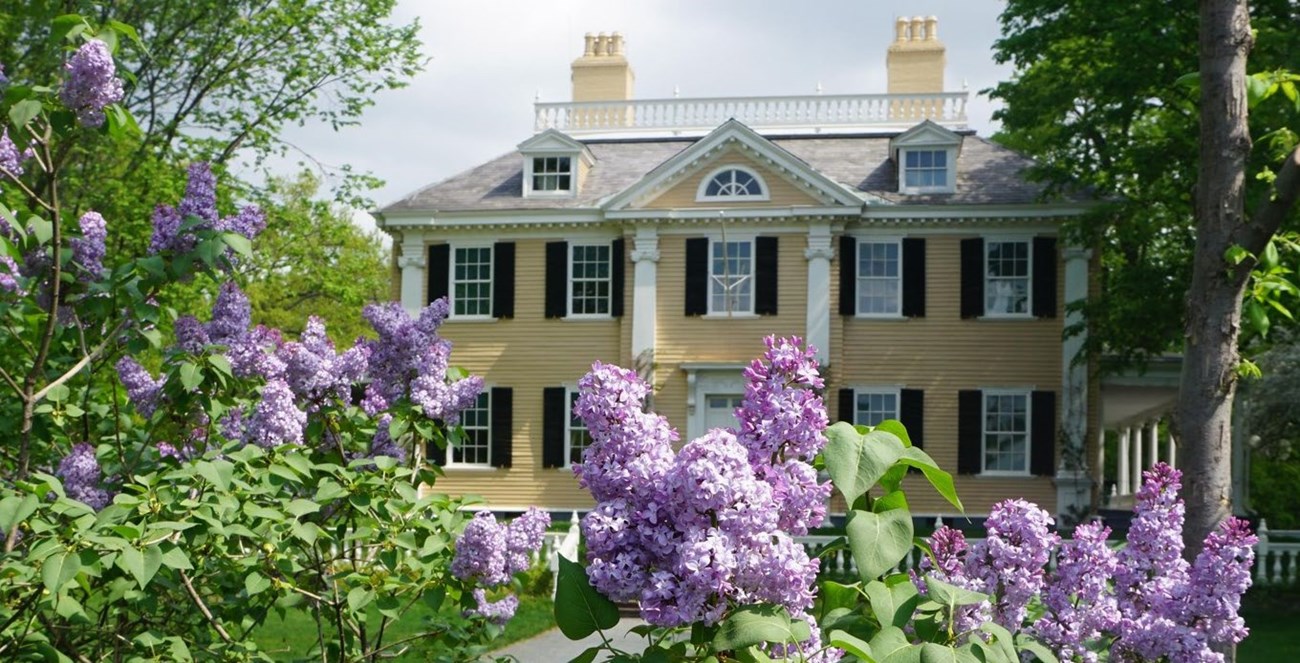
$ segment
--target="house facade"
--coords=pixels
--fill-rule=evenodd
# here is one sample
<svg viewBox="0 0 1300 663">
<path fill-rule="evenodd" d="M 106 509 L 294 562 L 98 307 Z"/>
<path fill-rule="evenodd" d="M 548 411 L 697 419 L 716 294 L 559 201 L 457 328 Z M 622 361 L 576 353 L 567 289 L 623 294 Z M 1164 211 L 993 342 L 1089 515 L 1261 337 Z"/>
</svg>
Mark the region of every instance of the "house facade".
<svg viewBox="0 0 1300 663">
<path fill-rule="evenodd" d="M 429 451 L 446 472 L 438 491 L 481 494 L 493 509 L 516 510 L 533 504 L 565 512 L 592 505 L 568 469 L 590 439 L 570 412 L 577 381 L 595 360 L 633 367 L 654 387 L 653 404 L 687 439 L 728 424 L 744 390 L 742 368 L 762 351 L 765 335 L 800 336 L 817 348 L 827 385 L 824 396 L 832 418 L 867 424 L 898 418 L 938 464 L 952 471 L 969 514 L 983 514 L 999 499 L 1022 496 L 1063 515 L 1087 508 L 1098 500 L 1098 478 L 1090 472 L 1100 451 L 1099 387 L 1073 359 L 1082 339 L 1062 340 L 1068 302 L 1088 296 L 1090 254 L 1062 241 L 1061 223 L 1086 211 L 1085 201 L 1044 202 L 1041 188 L 1023 177 L 1029 160 L 972 133 L 965 126 L 966 92 L 943 92 L 944 51 L 934 17 L 900 20 L 887 56 L 890 89 L 886 94 L 732 99 L 632 99 L 633 78 L 621 35 L 588 35 L 573 68 L 574 102 L 536 105 L 536 130 L 510 153 L 416 192 L 378 212 L 381 227 L 394 237 L 394 294 L 412 312 L 438 297 L 449 297 L 451 315 L 441 330 L 455 345 L 454 362 L 485 379 L 488 390 L 464 418 L 465 439 L 448 450 Z M 908 491 L 914 513 L 950 515 L 952 508 L 919 481 Z"/>
</svg>

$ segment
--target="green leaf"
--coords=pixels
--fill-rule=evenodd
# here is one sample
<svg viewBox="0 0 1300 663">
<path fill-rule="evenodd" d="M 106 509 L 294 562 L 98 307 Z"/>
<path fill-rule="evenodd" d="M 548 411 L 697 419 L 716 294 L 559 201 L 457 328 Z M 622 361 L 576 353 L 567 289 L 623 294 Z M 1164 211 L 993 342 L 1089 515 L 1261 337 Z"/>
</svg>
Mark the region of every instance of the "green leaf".
<svg viewBox="0 0 1300 663">
<path fill-rule="evenodd" d="M 26 225 L 31 228 L 31 234 L 35 236 L 39 244 L 44 245 L 51 241 L 53 234 L 53 225 L 49 220 L 39 216 L 33 215 L 28 217 Z"/>
<path fill-rule="evenodd" d="M 245 590 L 249 596 L 254 596 L 270 588 L 272 584 L 270 580 L 260 573 L 256 571 L 252 571 L 245 577 L 244 584 Z"/>
<path fill-rule="evenodd" d="M 325 502 L 329 502 L 348 495 L 347 490 L 342 486 L 329 478 L 321 482 L 313 499 L 318 503 Z"/>
<path fill-rule="evenodd" d="M 1002 657 L 1009 663 L 1013 663 L 1019 661 L 1014 644 L 1014 639 L 1011 633 L 1004 627 L 994 622 L 985 622 L 979 627 L 982 631 L 993 636 L 993 641 L 990 646 L 996 647 Z"/>
<path fill-rule="evenodd" d="M 1250 299 L 1244 305 L 1246 317 L 1253 329 L 1262 336 L 1267 336 L 1270 326 L 1270 322 L 1266 308 L 1259 304 L 1258 300 Z"/>
<path fill-rule="evenodd" d="M 192 362 L 185 362 L 180 367 L 180 376 L 182 385 L 185 390 L 191 392 L 195 391 L 202 382 L 202 374 L 200 368 Z"/>
<path fill-rule="evenodd" d="M 968 648 L 957 649 L 948 646 L 927 642 L 921 646 L 919 661 L 923 663 L 982 663 Z"/>
<path fill-rule="evenodd" d="M 173 547 L 162 553 L 161 562 L 169 568 L 180 570 L 192 570 L 193 567 L 185 553 L 180 547 Z"/>
<path fill-rule="evenodd" d="M 446 595 L 446 588 L 440 585 L 427 590 L 422 597 L 424 604 L 430 608 L 430 610 L 436 613 L 441 607 Z"/>
<path fill-rule="evenodd" d="M 15 525 L 23 522 L 35 512 L 39 505 L 39 500 L 33 494 L 27 494 L 22 496 L 12 495 L 6 497 L 0 501 L 0 531 L 6 536 Z"/>
<path fill-rule="evenodd" d="M 877 578 L 895 567 L 912 548 L 913 527 L 910 513 L 904 509 L 893 509 L 879 514 L 857 510 L 850 512 L 846 526 L 846 535 L 861 578 L 868 582 Z"/>
<path fill-rule="evenodd" d="M 1266 246 L 1261 257 L 1261 264 L 1265 267 L 1272 267 L 1278 264 L 1279 258 L 1277 246 L 1275 242 L 1270 241 Z"/>
<path fill-rule="evenodd" d="M 827 613 L 838 608 L 852 608 L 856 607 L 860 593 L 857 587 L 853 585 L 847 585 L 828 580 L 821 584 L 820 589 L 821 609 L 823 613 Z"/>
<path fill-rule="evenodd" d="M 385 595 L 377 598 L 375 602 L 378 611 L 385 616 L 395 620 L 400 618 L 402 613 L 401 608 L 401 601 L 393 595 Z"/>
<path fill-rule="evenodd" d="M 870 641 L 871 650 L 875 655 L 877 661 L 884 661 L 910 648 L 911 644 L 906 634 L 900 628 L 888 626 L 881 629 Z"/>
<path fill-rule="evenodd" d="M 43 583 L 51 593 L 58 593 L 61 588 L 76 577 L 81 567 L 79 556 L 68 552 L 63 551 L 52 554 L 44 560 L 41 571 Z"/>
<path fill-rule="evenodd" d="M 828 441 L 823 452 L 826 467 L 836 488 L 843 494 L 847 503 L 852 504 L 878 482 L 902 454 L 904 448 L 899 438 L 890 433 L 874 431 L 863 436 L 847 422 L 839 422 L 826 429 Z"/>
<path fill-rule="evenodd" d="M 898 438 L 903 444 L 905 448 L 910 448 L 913 446 L 906 428 L 899 420 L 889 419 L 881 422 L 872 428 L 873 430 L 892 434 Z"/>
<path fill-rule="evenodd" d="M 951 616 L 956 606 L 975 605 L 990 599 L 988 595 L 957 587 L 928 575 L 925 579 L 930 596 L 933 600 L 946 606 Z"/>
<path fill-rule="evenodd" d="M 878 580 L 874 580 L 864 587 L 872 608 L 881 626 L 894 626 L 902 628 L 910 622 L 916 607 L 920 602 L 920 594 L 911 582 L 900 583 L 890 586 Z"/>
<path fill-rule="evenodd" d="M 231 249 L 240 256 L 247 259 L 252 259 L 253 255 L 251 240 L 237 233 L 229 232 L 221 235 L 222 241 Z"/>
<path fill-rule="evenodd" d="M 200 461 L 195 467 L 198 473 L 222 491 L 228 490 L 234 473 L 234 465 L 225 459 L 219 459 L 212 461 Z"/>
<path fill-rule="evenodd" d="M 571 659 L 568 663 L 592 663 L 596 658 L 603 651 L 603 647 L 595 646 L 587 649 L 577 656 Z"/>
<path fill-rule="evenodd" d="M 1258 73 L 1247 77 L 1246 81 L 1247 103 L 1249 108 L 1253 107 L 1259 102 L 1269 97 L 1271 85 L 1262 78 L 1267 74 Z"/>
<path fill-rule="evenodd" d="M 35 99 L 25 99 L 14 104 L 10 109 L 9 116 L 14 126 L 20 128 L 25 126 L 33 119 L 39 115 L 43 107 L 40 101 Z"/>
<path fill-rule="evenodd" d="M 864 663 L 875 663 L 869 643 L 853 635 L 841 630 L 832 630 L 829 635 L 829 645 L 839 648 L 856 657 Z"/>
<path fill-rule="evenodd" d="M 162 553 L 155 545 L 143 550 L 128 545 L 123 548 L 117 559 L 118 566 L 132 575 L 141 589 L 145 588 L 162 564 Z"/>
<path fill-rule="evenodd" d="M 607 598 L 599 593 L 590 585 L 585 569 L 579 564 L 560 556 L 554 610 L 557 625 L 565 636 L 572 640 L 582 639 L 600 630 L 613 628 L 619 620 L 618 607 Z"/>
<path fill-rule="evenodd" d="M 960 511 L 964 512 L 964 508 L 956 492 L 954 482 L 951 474 L 945 471 L 924 451 L 916 447 L 907 447 L 898 462 L 904 465 L 919 469 L 938 493 Z"/>
<path fill-rule="evenodd" d="M 301 517 L 305 515 L 317 512 L 320 510 L 319 504 L 309 500 L 299 498 L 293 500 L 286 505 L 285 510 L 296 517 Z"/>
<path fill-rule="evenodd" d="M 69 40 L 89 27 L 85 19 L 81 16 L 77 14 L 63 14 L 53 19 L 51 23 L 51 31 L 50 38 L 56 40 Z"/>
<path fill-rule="evenodd" d="M 1022 652 L 1028 652 L 1034 655 L 1037 659 L 1043 663 L 1058 663 L 1058 660 L 1052 652 L 1043 644 L 1030 636 L 1023 634 L 1019 634 L 1016 639 L 1017 648 Z"/>
<path fill-rule="evenodd" d="M 718 629 L 713 639 L 714 648 L 720 651 L 741 649 L 766 642 L 781 643 L 800 642 L 810 637 L 810 629 L 807 622 L 792 619 L 784 607 L 766 604 L 744 606 L 734 611 L 718 625 Z"/>
<path fill-rule="evenodd" d="M 375 592 L 368 587 L 360 586 L 350 590 L 347 596 L 347 602 L 349 607 L 354 613 L 362 610 L 376 598 Z"/>
</svg>

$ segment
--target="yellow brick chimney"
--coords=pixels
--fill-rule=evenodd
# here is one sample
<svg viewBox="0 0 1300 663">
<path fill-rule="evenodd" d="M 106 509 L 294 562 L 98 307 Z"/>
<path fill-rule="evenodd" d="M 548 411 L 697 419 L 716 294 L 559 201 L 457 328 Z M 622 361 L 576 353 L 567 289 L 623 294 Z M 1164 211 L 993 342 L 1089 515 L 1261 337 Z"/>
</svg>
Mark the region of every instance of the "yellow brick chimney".
<svg viewBox="0 0 1300 663">
<path fill-rule="evenodd" d="M 918 16 L 910 18 L 901 17 L 896 20 L 896 38 L 887 50 L 887 93 L 894 94 L 938 93 L 944 91 L 944 72 L 946 64 L 946 48 L 937 36 L 937 17 L 931 16 L 924 18 Z"/>
<path fill-rule="evenodd" d="M 624 36 L 617 31 L 610 35 L 586 33 L 583 55 L 572 62 L 572 102 L 601 101 L 623 101 L 632 99 L 634 75 L 625 55 Z"/>
</svg>

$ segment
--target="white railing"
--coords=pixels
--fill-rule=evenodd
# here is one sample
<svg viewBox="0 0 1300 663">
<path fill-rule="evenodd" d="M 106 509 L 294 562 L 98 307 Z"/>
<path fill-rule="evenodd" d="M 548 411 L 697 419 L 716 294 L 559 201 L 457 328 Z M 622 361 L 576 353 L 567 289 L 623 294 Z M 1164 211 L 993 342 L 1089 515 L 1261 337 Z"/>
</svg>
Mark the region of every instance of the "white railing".
<svg viewBox="0 0 1300 663">
<path fill-rule="evenodd" d="M 1266 585 L 1294 584 L 1300 581 L 1300 541 L 1300 530 L 1269 530 L 1266 520 L 1262 520 L 1256 533 L 1260 542 L 1256 545 L 1255 584 Z M 1292 542 L 1276 542 L 1272 540 L 1278 538 L 1294 539 Z"/>
<path fill-rule="evenodd" d="M 966 128 L 967 91 L 923 94 L 883 94 L 649 99 L 645 100 L 535 103 L 535 131 L 553 128 L 570 135 L 615 134 L 649 134 L 678 135 L 708 132 L 732 117 L 757 131 L 786 131 L 804 133 L 825 130 L 877 130 L 906 128 L 926 119 L 954 129 Z"/>
</svg>

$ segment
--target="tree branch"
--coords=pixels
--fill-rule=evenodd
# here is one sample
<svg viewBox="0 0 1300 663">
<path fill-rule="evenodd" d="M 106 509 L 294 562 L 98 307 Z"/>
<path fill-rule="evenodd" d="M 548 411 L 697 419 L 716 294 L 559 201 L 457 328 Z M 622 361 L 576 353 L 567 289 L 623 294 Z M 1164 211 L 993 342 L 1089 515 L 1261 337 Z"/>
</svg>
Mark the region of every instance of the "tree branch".
<svg viewBox="0 0 1300 663">
<path fill-rule="evenodd" d="M 184 571 L 178 571 L 179 574 L 188 593 L 203 615 L 214 628 L 222 639 L 227 643 L 231 643 L 232 639 L 225 630 L 215 618 L 194 588 L 190 579 Z"/>
<path fill-rule="evenodd" d="M 1270 191 L 1268 201 L 1259 207 L 1244 232 L 1245 236 L 1240 245 L 1255 254 L 1264 249 L 1270 239 L 1279 229 L 1300 197 L 1300 144 L 1298 144 L 1287 157 L 1278 172 L 1273 187 Z"/>
</svg>

